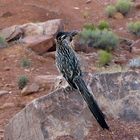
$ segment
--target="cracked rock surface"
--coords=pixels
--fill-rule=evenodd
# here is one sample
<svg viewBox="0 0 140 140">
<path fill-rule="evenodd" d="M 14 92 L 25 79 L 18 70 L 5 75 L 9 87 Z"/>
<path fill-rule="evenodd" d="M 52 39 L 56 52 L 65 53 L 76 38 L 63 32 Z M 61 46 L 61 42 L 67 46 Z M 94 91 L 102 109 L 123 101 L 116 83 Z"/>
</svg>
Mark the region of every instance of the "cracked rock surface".
<svg viewBox="0 0 140 140">
<path fill-rule="evenodd" d="M 91 135 L 93 140 L 93 135 L 99 133 L 100 133 L 100 128 L 84 102 L 78 91 L 75 91 L 68 87 L 65 88 L 61 88 L 53 92 L 48 95 L 44 96 L 33 101 L 28 105 L 24 109 L 11 119 L 5 130 L 5 140 L 58 140 L 62 139 L 67 140 L 88 140 Z M 114 73 L 86 74 L 84 78 L 87 84 L 90 91 L 93 91 L 93 93 L 100 106 L 107 117 L 107 121 L 112 120 L 119 123 L 121 123 L 115 120 L 118 119 L 123 122 L 123 126 L 122 124 L 115 128 L 116 126 L 111 125 L 111 129 L 115 129 L 113 133 L 117 140 L 118 130 L 122 131 L 122 126 L 126 127 L 127 125 L 128 128 L 132 126 L 132 128 L 128 134 L 130 135 L 129 138 L 133 138 L 134 137 L 131 133 L 131 131 L 135 130 L 135 138 L 136 137 L 140 137 L 136 135 L 140 125 L 140 85 L 139 74 L 135 72 L 125 72 L 121 73 Z M 91 134 L 92 126 L 97 124 L 96 131 L 94 129 L 94 134 Z"/>
</svg>

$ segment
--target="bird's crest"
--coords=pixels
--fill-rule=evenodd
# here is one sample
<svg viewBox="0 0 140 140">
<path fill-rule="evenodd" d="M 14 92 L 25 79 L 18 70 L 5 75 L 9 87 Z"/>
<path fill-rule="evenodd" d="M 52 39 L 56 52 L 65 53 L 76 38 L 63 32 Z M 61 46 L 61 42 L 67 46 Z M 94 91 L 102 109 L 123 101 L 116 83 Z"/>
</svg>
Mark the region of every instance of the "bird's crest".
<svg viewBox="0 0 140 140">
<path fill-rule="evenodd" d="M 58 32 L 58 35 L 57 33 L 56 38 L 57 42 L 62 41 L 65 39 L 69 40 L 71 42 L 73 37 L 79 33 L 75 31 L 71 32 L 66 32 L 60 31 L 62 32 Z"/>
</svg>

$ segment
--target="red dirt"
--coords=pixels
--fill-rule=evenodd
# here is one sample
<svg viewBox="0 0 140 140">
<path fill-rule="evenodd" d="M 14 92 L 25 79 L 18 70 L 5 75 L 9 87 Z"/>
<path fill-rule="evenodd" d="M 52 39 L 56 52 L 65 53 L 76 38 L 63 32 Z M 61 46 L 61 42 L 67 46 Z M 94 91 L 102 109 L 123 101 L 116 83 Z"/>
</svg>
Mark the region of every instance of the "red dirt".
<svg viewBox="0 0 140 140">
<path fill-rule="evenodd" d="M 137 38 L 127 32 L 126 28 L 126 24 L 131 20 L 135 21 L 139 19 L 140 11 L 133 10 L 127 17 L 122 20 L 108 19 L 103 12 L 106 4 L 113 2 L 113 0 L 92 0 L 90 4 L 86 4 L 86 0 L 68 0 L 64 1 L 60 0 L 16 0 L 0 0 L 0 29 L 13 25 L 17 24 L 21 24 L 29 22 L 42 22 L 51 19 L 58 18 L 62 18 L 64 21 L 66 30 L 80 29 L 86 23 L 90 22 L 97 23 L 101 20 L 104 19 L 108 20 L 110 24 L 112 29 L 120 35 L 132 39 L 136 40 Z M 0 90 L 6 90 L 11 91 L 11 93 L 0 98 L 0 108 L 5 104 L 11 103 L 8 107 L 3 108 L 5 109 L 0 109 L 0 140 L 3 140 L 3 131 L 5 126 L 8 122 L 10 118 L 11 118 L 18 112 L 28 103 L 32 100 L 48 93 L 49 89 L 45 91 L 28 96 L 24 97 L 20 97 L 20 90 L 18 89 L 17 82 L 19 75 L 27 75 L 32 82 L 33 77 L 37 75 L 57 74 L 58 73 L 54 64 L 54 60 L 51 58 L 47 59 L 30 52 L 22 48 L 17 45 L 16 46 L 0 50 Z M 114 127 L 115 136 L 113 140 L 124 140 L 135 139 L 135 137 L 131 137 L 136 134 L 138 136 L 139 132 L 132 128 L 125 131 L 125 134 L 120 132 L 125 129 L 121 129 L 119 131 L 120 122 L 115 124 L 112 120 L 111 123 Z M 31 60 L 32 64 L 31 68 L 28 71 L 20 67 L 20 61 L 24 56 Z M 94 127 L 91 131 L 95 132 L 94 137 L 91 132 L 91 138 L 88 138 L 88 140 L 92 139 L 97 140 L 103 140 L 101 139 L 107 140 L 112 139 L 106 136 L 103 139 L 104 132 L 98 134 Z M 125 30 L 118 30 L 123 27 Z M 8 66 L 10 70 L 6 70 Z M 85 13 L 88 16 L 84 17 Z M 132 56 L 133 54 L 129 54 Z"/>
</svg>

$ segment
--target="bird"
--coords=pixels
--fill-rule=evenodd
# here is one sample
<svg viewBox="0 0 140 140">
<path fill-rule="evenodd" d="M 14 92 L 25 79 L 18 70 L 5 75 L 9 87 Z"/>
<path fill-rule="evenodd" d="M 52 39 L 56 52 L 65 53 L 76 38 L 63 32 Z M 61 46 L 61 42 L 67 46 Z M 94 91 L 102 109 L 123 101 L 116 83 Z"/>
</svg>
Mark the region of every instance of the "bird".
<svg viewBox="0 0 140 140">
<path fill-rule="evenodd" d="M 83 98 L 87 104 L 91 112 L 99 124 L 103 129 L 109 130 L 109 127 L 105 119 L 105 115 L 102 112 L 96 101 L 93 96 L 89 91 L 82 77 L 82 72 L 80 67 L 80 63 L 76 55 L 76 53 L 71 46 L 71 41 L 74 39 L 72 38 L 78 34 L 76 31 L 68 32 L 61 31 L 57 33 L 56 38 L 56 51 L 55 55 L 56 59 L 56 65 L 59 71 L 68 83 L 72 88 L 78 90 L 81 94 Z"/>
</svg>

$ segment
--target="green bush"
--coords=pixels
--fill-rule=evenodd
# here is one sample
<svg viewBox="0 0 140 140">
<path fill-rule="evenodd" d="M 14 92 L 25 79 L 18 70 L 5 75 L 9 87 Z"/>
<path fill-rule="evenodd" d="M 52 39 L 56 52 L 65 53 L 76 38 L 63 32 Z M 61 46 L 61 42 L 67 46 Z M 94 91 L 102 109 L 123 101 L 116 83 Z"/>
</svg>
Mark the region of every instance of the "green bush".
<svg viewBox="0 0 140 140">
<path fill-rule="evenodd" d="M 140 36 L 140 21 L 136 21 L 138 22 L 133 22 L 129 23 L 127 27 L 128 27 L 129 32 L 130 32 L 137 36 Z"/>
<path fill-rule="evenodd" d="M 87 30 L 85 29 L 81 32 L 80 37 L 80 44 L 85 45 L 89 46 L 87 47 L 91 47 L 107 50 L 111 50 L 116 48 L 119 42 L 119 40 L 117 36 L 111 31 L 106 30 L 108 29 L 101 30 L 97 29 L 93 30 Z"/>
<path fill-rule="evenodd" d="M 26 58 L 23 58 L 20 63 L 22 64 L 20 65 L 24 68 L 29 68 L 31 65 L 31 61 Z"/>
<path fill-rule="evenodd" d="M 24 76 L 20 76 L 18 80 L 18 85 L 19 89 L 23 89 L 27 84 L 29 82 L 28 77 L 23 75 Z"/>
<path fill-rule="evenodd" d="M 0 36 L 0 43 L 5 43 L 5 39 L 4 38 Z"/>
<path fill-rule="evenodd" d="M 8 45 L 5 39 L 1 36 L 0 37 L 0 48 L 3 48 L 8 46 Z"/>
<path fill-rule="evenodd" d="M 112 54 L 106 51 L 102 50 L 100 50 L 99 53 L 99 65 L 104 66 L 108 64 L 110 61 L 111 63 L 112 58 Z"/>
<path fill-rule="evenodd" d="M 98 29 L 102 30 L 107 29 L 109 29 L 109 23 L 107 21 L 103 20 L 101 21 L 100 21 L 98 25 Z"/>
<path fill-rule="evenodd" d="M 91 30 L 95 30 L 96 28 L 94 24 L 92 23 L 86 23 L 83 27 L 84 29 Z"/>
<path fill-rule="evenodd" d="M 108 5 L 105 10 L 107 16 L 109 17 L 113 17 L 116 12 L 117 12 L 116 7 L 112 5 Z"/>
<path fill-rule="evenodd" d="M 121 14 L 125 15 L 130 11 L 132 4 L 130 0 L 118 0 L 116 4 L 116 8 L 118 12 L 123 13 Z"/>
</svg>

